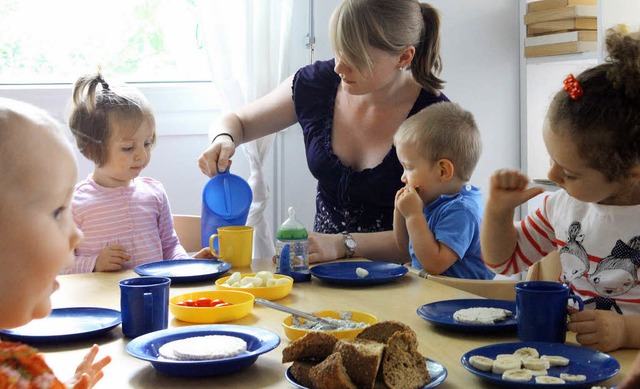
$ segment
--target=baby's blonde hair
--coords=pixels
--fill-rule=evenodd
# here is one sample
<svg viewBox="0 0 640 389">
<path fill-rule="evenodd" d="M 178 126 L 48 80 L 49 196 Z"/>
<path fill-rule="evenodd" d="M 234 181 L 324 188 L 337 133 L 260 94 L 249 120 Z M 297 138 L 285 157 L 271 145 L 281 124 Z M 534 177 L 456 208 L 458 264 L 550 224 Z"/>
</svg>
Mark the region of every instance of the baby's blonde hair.
<svg viewBox="0 0 640 389">
<path fill-rule="evenodd" d="M 457 176 L 465 182 L 469 181 L 480 157 L 482 150 L 481 137 L 472 113 L 464 109 L 459 104 L 448 102 L 440 102 L 427 107 L 403 122 L 394 136 L 394 145 L 413 145 L 428 162 L 433 163 L 443 158 L 452 161 Z"/>
<path fill-rule="evenodd" d="M 100 167 L 108 160 L 108 145 L 113 135 L 114 126 L 135 131 L 143 121 L 148 120 L 154 129 L 151 144 L 155 144 L 156 139 L 154 114 L 150 104 L 141 92 L 135 88 L 124 85 L 113 87 L 106 82 L 101 73 L 97 73 L 80 77 L 76 82 L 73 89 L 73 105 L 69 120 L 69 126 L 76 140 L 77 146 L 83 155 Z"/>
</svg>

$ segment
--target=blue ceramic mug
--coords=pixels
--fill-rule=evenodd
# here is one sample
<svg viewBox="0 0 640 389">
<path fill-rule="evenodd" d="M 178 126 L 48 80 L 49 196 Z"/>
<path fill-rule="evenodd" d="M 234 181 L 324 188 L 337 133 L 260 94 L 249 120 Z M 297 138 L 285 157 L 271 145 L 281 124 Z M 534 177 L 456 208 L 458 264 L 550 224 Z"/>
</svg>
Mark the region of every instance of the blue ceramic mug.
<svg viewBox="0 0 640 389">
<path fill-rule="evenodd" d="M 532 341 L 564 343 L 566 339 L 568 306 L 568 301 L 574 301 L 581 311 L 584 307 L 583 301 L 579 296 L 571 295 L 569 286 L 558 282 L 542 281 L 518 282 L 515 287 L 516 291 L 516 316 L 518 332 L 518 336 L 521 341 Z"/>
<path fill-rule="evenodd" d="M 121 293 L 121 306 L 122 328 L 124 336 L 128 338 L 133 338 L 151 332 L 168 328 L 168 313 L 169 291 L 171 280 L 166 277 L 138 277 L 123 280 L 119 282 Z"/>
</svg>

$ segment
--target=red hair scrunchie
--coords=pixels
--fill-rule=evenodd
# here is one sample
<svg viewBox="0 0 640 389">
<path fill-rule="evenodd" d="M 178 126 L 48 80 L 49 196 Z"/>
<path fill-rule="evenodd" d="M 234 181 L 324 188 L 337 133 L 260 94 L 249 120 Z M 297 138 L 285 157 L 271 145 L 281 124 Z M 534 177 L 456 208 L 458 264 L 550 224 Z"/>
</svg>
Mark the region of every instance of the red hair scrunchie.
<svg viewBox="0 0 640 389">
<path fill-rule="evenodd" d="M 569 74 L 563 82 L 564 84 L 563 90 L 567 91 L 570 98 L 575 101 L 579 99 L 583 94 L 583 90 L 580 84 L 577 79 L 572 75 L 574 74 Z"/>
</svg>

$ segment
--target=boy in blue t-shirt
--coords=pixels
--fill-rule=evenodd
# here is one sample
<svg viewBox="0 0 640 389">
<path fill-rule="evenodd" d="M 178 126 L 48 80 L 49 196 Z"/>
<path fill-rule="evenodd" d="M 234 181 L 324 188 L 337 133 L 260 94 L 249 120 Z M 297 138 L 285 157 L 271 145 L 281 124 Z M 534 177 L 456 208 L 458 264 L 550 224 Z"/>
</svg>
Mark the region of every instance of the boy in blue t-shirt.
<svg viewBox="0 0 640 389">
<path fill-rule="evenodd" d="M 394 135 L 394 143 L 398 157 L 404 169 L 402 180 L 406 185 L 396 193 L 394 217 L 394 237 L 399 248 L 411 255 L 413 268 L 424 269 L 430 274 L 469 279 L 494 279 L 494 273 L 488 269 L 481 259 L 480 240 L 480 230 L 483 208 L 480 190 L 468 183 L 480 156 L 482 147 L 480 136 L 473 115 L 455 103 L 444 102 L 429 106 L 405 121 Z"/>
</svg>

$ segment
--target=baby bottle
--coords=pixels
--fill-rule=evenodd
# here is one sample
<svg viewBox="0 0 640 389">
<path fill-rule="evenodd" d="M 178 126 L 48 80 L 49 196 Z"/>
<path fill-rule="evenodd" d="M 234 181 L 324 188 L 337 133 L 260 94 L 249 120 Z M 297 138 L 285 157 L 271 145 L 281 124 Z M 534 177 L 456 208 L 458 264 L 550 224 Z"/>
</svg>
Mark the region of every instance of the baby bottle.
<svg viewBox="0 0 640 389">
<path fill-rule="evenodd" d="M 290 276 L 297 282 L 309 281 L 311 278 L 307 258 L 309 250 L 308 234 L 305 228 L 295 217 L 295 211 L 293 207 L 288 208 L 289 218 L 283 222 L 277 232 L 276 251 L 276 273 Z"/>
</svg>

